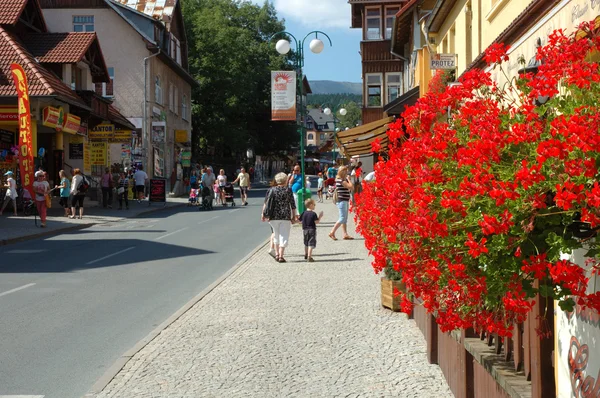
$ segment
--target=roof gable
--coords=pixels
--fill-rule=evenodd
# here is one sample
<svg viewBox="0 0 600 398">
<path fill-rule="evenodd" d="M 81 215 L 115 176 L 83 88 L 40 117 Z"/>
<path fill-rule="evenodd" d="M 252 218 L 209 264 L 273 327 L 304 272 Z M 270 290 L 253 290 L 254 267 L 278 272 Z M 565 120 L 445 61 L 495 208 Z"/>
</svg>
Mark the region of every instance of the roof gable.
<svg viewBox="0 0 600 398">
<path fill-rule="evenodd" d="M 11 26 L 16 26 L 20 22 L 32 30 L 43 32 L 47 32 L 47 29 L 41 8 L 38 0 L 2 0 L 2 5 L 0 8 L 0 25 Z"/>
</svg>

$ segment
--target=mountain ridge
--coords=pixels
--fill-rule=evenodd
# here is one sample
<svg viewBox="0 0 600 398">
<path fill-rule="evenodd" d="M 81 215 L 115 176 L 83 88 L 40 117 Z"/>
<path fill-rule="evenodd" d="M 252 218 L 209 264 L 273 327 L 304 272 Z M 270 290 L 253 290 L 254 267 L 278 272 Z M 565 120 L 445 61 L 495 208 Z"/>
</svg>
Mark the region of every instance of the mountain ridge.
<svg viewBox="0 0 600 398">
<path fill-rule="evenodd" d="M 346 82 L 341 82 L 329 80 L 316 80 L 310 81 L 309 79 L 309 83 L 313 94 L 353 94 L 362 95 L 362 83 Z"/>
</svg>

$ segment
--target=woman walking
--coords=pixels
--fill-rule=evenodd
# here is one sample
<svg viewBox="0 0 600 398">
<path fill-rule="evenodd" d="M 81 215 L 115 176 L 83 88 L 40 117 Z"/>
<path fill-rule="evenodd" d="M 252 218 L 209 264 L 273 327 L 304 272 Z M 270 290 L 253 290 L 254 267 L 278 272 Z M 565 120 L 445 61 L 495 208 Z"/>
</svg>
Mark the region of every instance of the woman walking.
<svg viewBox="0 0 600 398">
<path fill-rule="evenodd" d="M 103 207 L 106 208 L 112 209 L 113 195 L 113 183 L 112 174 L 107 166 L 103 175 L 102 174 L 101 183 L 102 195 Z"/>
<path fill-rule="evenodd" d="M 335 182 L 336 183 L 337 199 L 336 205 L 339 211 L 339 218 L 328 236 L 333 240 L 338 240 L 335 235 L 336 232 L 341 225 L 343 234 L 343 240 L 350 240 L 355 239 L 347 234 L 347 225 L 350 197 L 351 197 L 350 193 L 353 189 L 353 185 L 348 176 L 348 170 L 346 166 L 341 166 L 338 170 Z"/>
<path fill-rule="evenodd" d="M 9 202 L 13 202 L 12 203 L 14 214 L 14 216 L 17 216 L 17 209 L 16 200 L 18 196 L 16 188 L 16 182 L 13 177 L 13 171 L 9 171 L 4 174 L 7 178 L 7 183 L 3 186 L 7 189 L 6 192 L 2 207 L 0 211 L 1 216 Z"/>
<path fill-rule="evenodd" d="M 59 177 L 61 178 L 60 184 L 62 185 L 55 186 L 55 189 L 60 188 L 60 198 L 59 202 L 60 206 L 64 208 L 66 218 L 70 215 L 70 203 L 69 199 L 70 193 L 70 185 L 71 185 L 69 181 L 66 177 L 65 171 L 60 169 L 59 173 Z"/>
<path fill-rule="evenodd" d="M 227 177 L 224 169 L 220 169 L 220 173 L 217 177 L 217 179 L 219 187 L 220 192 L 221 202 L 223 206 L 227 206 L 225 199 L 225 192 L 224 190 L 227 183 Z"/>
<path fill-rule="evenodd" d="M 46 227 L 47 212 L 46 200 L 46 196 L 50 190 L 48 181 L 45 181 L 45 176 L 44 172 L 40 170 L 35 173 L 35 177 L 38 179 L 33 184 L 33 189 L 35 193 L 35 201 L 38 213 L 40 215 L 41 223 L 41 227 L 44 228 Z"/>
<path fill-rule="evenodd" d="M 261 219 L 264 223 L 267 219 L 273 231 L 273 242 L 276 254 L 275 259 L 280 263 L 285 263 L 284 253 L 288 243 L 292 221 L 296 218 L 295 214 L 296 206 L 292 193 L 287 186 L 288 179 L 286 173 L 278 173 L 275 177 L 276 186 L 270 189 L 264 204 Z"/>
<path fill-rule="evenodd" d="M 126 210 L 129 210 L 128 193 L 129 184 L 129 180 L 124 172 L 120 172 L 120 177 L 118 182 L 117 195 L 118 193 L 119 206 L 118 210 L 122 210 L 123 200 L 126 206 Z"/>
<path fill-rule="evenodd" d="M 82 219 L 83 215 L 83 204 L 85 196 L 85 192 L 82 192 L 79 190 L 80 186 L 83 182 L 84 178 L 79 167 L 73 170 L 74 177 L 72 178 L 70 194 L 71 192 L 71 214 L 68 218 L 74 219 L 77 213 L 76 210 L 78 207 L 79 211 L 79 219 Z"/>
</svg>

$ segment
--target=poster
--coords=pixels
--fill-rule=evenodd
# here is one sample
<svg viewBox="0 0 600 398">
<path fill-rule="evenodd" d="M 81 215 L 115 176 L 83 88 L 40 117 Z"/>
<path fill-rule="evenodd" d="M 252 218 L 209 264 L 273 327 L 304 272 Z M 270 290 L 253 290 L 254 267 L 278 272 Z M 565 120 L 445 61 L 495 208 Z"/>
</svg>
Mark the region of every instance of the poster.
<svg viewBox="0 0 600 398">
<path fill-rule="evenodd" d="M 93 166 L 98 165 L 102 166 L 107 165 L 107 144 L 103 142 L 91 142 L 90 145 L 90 164 Z"/>
<path fill-rule="evenodd" d="M 121 144 L 121 159 L 123 160 L 132 158 L 131 157 L 131 145 L 129 144 Z"/>
<path fill-rule="evenodd" d="M 164 177 L 164 160 L 162 151 L 158 148 L 154 148 L 154 176 L 159 177 Z"/>
<path fill-rule="evenodd" d="M 72 160 L 79 160 L 84 159 L 84 148 L 83 137 L 79 136 L 70 137 L 69 144 L 69 158 Z"/>
<path fill-rule="evenodd" d="M 17 64 L 11 64 L 11 70 L 18 97 L 19 141 L 18 139 L 21 182 L 22 187 L 30 193 L 31 197 L 35 197 L 33 189 L 34 175 L 34 162 L 32 148 L 32 134 L 31 123 L 30 100 L 28 91 L 27 78 L 25 72 L 21 66 Z"/>
<path fill-rule="evenodd" d="M 86 140 L 83 145 L 84 156 L 83 157 L 83 173 L 89 175 L 91 172 L 91 147 L 90 143 Z"/>
<path fill-rule="evenodd" d="M 296 121 L 296 73 L 288 71 L 271 71 L 271 90 L 272 120 L 274 121 Z"/>
<path fill-rule="evenodd" d="M 159 144 L 165 142 L 166 132 L 166 122 L 162 121 L 158 121 L 160 122 L 152 122 L 152 139 L 153 143 Z"/>
</svg>

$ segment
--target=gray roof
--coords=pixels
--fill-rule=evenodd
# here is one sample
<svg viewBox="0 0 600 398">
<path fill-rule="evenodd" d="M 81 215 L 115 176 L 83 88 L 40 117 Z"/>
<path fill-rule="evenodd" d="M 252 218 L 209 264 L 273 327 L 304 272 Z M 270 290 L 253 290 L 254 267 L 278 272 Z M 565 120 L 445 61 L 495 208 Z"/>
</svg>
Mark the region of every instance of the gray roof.
<svg viewBox="0 0 600 398">
<path fill-rule="evenodd" d="M 322 125 L 329 123 L 333 123 L 334 122 L 333 115 L 327 115 L 320 109 L 310 109 L 308 113 L 309 115 L 317 124 Z"/>
</svg>

